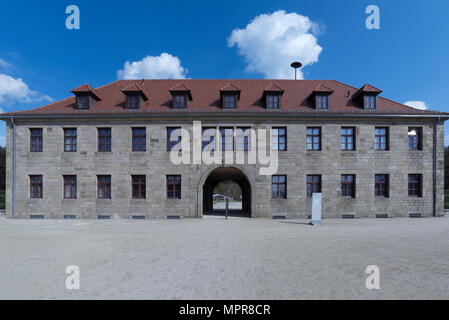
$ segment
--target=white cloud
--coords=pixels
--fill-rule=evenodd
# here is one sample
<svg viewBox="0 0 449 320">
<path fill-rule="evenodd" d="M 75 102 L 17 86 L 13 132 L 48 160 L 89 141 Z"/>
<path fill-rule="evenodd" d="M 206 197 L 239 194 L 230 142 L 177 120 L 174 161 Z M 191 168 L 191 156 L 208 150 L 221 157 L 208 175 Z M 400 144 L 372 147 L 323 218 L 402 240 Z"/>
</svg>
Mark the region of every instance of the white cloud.
<svg viewBox="0 0 449 320">
<path fill-rule="evenodd" d="M 6 69 L 10 69 L 12 66 L 11 64 L 3 59 L 0 58 L 0 68 Z"/>
<path fill-rule="evenodd" d="M 308 17 L 295 13 L 286 13 L 283 9 L 269 14 L 263 14 L 256 17 L 243 29 L 234 29 L 228 39 L 228 46 L 232 47 L 237 44 L 238 53 L 244 57 L 247 64 L 247 71 L 254 72 L 258 72 L 264 74 L 265 78 L 271 78 L 292 79 L 294 76 L 294 72 L 290 65 L 292 61 L 299 61 L 305 66 L 310 65 L 317 62 L 322 49 L 317 43 L 316 35 L 319 31 L 319 26 L 313 22 Z M 303 73 L 299 70 L 298 78 L 303 79 Z"/>
<path fill-rule="evenodd" d="M 425 102 L 421 101 L 406 101 L 408 102 L 404 102 L 404 105 L 417 109 L 422 110 L 427 110 L 428 108 L 428 107 Z"/>
<path fill-rule="evenodd" d="M 11 104 L 15 102 L 23 103 L 27 103 L 44 101 L 49 102 L 53 101 L 53 99 L 47 95 L 44 95 L 37 91 L 31 90 L 25 82 L 20 78 L 16 79 L 8 75 L 4 74 L 0 74 L 0 103 Z"/>
<path fill-rule="evenodd" d="M 126 61 L 123 70 L 118 70 L 117 75 L 118 79 L 184 79 L 188 70 L 182 67 L 181 62 L 179 58 L 167 53 L 163 53 L 159 56 L 146 56 L 141 60 L 132 62 Z"/>
</svg>

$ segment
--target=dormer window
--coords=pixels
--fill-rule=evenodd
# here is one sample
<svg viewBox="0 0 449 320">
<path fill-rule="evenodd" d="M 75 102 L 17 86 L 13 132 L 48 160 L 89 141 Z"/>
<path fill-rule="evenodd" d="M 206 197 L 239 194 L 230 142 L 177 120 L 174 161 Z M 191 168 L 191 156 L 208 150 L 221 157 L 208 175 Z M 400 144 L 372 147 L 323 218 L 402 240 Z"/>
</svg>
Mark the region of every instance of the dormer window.
<svg viewBox="0 0 449 320">
<path fill-rule="evenodd" d="M 365 94 L 364 97 L 364 109 L 376 109 L 377 107 L 377 96 L 373 94 Z"/>
<path fill-rule="evenodd" d="M 356 102 L 366 110 L 373 110 L 377 109 L 377 96 L 383 91 L 379 89 L 372 86 L 368 84 L 366 84 L 353 95 L 352 100 Z"/>
<path fill-rule="evenodd" d="M 84 84 L 70 91 L 75 95 L 76 99 L 75 98 L 74 108 L 76 109 L 87 110 L 93 107 L 97 102 L 101 100 L 100 96 L 99 98 L 98 92 L 94 89 L 88 84 Z"/>
<path fill-rule="evenodd" d="M 266 97 L 266 103 L 267 109 L 280 109 L 280 101 L 281 95 L 279 94 L 267 94 Z"/>
<path fill-rule="evenodd" d="M 328 109 L 329 107 L 329 95 L 325 94 L 317 94 L 316 97 L 316 109 Z"/>
<path fill-rule="evenodd" d="M 185 85 L 182 83 L 178 83 L 173 87 L 169 89 L 170 93 L 173 97 L 172 102 L 172 108 L 175 109 L 187 109 L 189 101 L 193 99 L 192 96 L 190 89 Z"/>
<path fill-rule="evenodd" d="M 231 83 L 228 83 L 228 84 L 221 88 L 220 91 L 220 95 L 222 107 L 224 109 L 237 109 L 238 105 L 238 101 L 240 97 L 241 90 Z"/>
<path fill-rule="evenodd" d="M 90 107 L 90 96 L 87 94 L 79 94 L 76 96 L 77 104 L 77 108 L 80 109 L 89 109 Z"/>
<path fill-rule="evenodd" d="M 178 109 L 183 109 L 187 108 L 187 98 L 186 94 L 182 94 L 181 93 L 177 94 L 174 94 L 173 97 L 173 108 Z"/>
<path fill-rule="evenodd" d="M 237 94 L 223 94 L 223 108 L 226 109 L 236 109 L 237 107 Z"/>
<path fill-rule="evenodd" d="M 323 83 L 319 83 L 317 87 L 314 90 L 310 100 L 313 106 L 313 102 L 314 100 L 315 109 L 320 110 L 325 110 L 329 109 L 329 98 L 333 91 L 332 89 L 328 87 Z"/>
<path fill-rule="evenodd" d="M 133 82 L 121 90 L 125 97 L 125 101 L 124 106 L 125 109 L 140 109 L 142 106 L 144 101 L 147 101 L 148 99 L 144 92 L 143 93 L 143 89 L 137 82 Z M 141 83 L 144 84 L 144 82 Z"/>
<path fill-rule="evenodd" d="M 140 107 L 140 103 L 141 99 L 139 94 L 137 93 L 130 93 L 126 94 L 126 108 L 129 109 L 139 109 Z"/>
<path fill-rule="evenodd" d="M 283 95 L 284 91 L 284 90 L 272 82 L 268 87 L 265 88 L 263 94 L 262 100 L 263 102 L 264 100 L 266 109 L 280 109 L 281 107 L 281 96 Z"/>
</svg>

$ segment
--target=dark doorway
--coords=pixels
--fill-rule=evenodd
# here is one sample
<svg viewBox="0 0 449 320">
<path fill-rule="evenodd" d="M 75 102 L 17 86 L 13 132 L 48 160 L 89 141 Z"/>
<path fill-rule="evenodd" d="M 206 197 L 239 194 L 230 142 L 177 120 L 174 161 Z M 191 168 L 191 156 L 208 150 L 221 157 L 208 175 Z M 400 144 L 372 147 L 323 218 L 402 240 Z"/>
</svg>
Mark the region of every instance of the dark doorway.
<svg viewBox="0 0 449 320">
<path fill-rule="evenodd" d="M 203 187 L 203 215 L 225 215 L 225 206 L 220 195 L 232 197 L 234 201 L 230 202 L 228 216 L 251 217 L 251 187 L 249 182 L 245 175 L 238 169 L 230 167 L 226 168 L 222 167 L 223 168 L 218 168 L 211 172 L 209 176 L 206 180 Z"/>
</svg>

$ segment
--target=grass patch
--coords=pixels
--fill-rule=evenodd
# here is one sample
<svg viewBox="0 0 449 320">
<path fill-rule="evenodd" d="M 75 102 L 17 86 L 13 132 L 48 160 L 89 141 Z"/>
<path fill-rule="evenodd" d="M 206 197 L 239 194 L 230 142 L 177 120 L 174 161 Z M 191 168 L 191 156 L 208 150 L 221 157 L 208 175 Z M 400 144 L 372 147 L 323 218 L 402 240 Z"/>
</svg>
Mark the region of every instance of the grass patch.
<svg viewBox="0 0 449 320">
<path fill-rule="evenodd" d="M 0 209 L 5 209 L 5 192 L 4 190 L 0 190 Z"/>
</svg>

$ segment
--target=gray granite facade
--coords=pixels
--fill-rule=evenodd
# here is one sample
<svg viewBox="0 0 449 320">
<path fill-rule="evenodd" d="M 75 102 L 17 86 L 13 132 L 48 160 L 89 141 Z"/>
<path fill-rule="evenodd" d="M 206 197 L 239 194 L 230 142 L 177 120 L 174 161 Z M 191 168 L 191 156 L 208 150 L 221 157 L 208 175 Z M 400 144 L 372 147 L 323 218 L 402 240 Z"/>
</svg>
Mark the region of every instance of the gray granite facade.
<svg viewBox="0 0 449 320">
<path fill-rule="evenodd" d="M 187 218 L 201 218 L 203 214 L 203 186 L 207 178 L 217 167 L 230 166 L 239 169 L 251 185 L 251 216 L 257 218 L 283 215 L 289 218 L 304 218 L 311 214 L 311 201 L 306 192 L 306 175 L 311 174 L 322 175 L 323 211 L 324 218 L 339 218 L 343 215 L 352 214 L 356 217 L 374 217 L 378 214 L 387 214 L 391 217 L 405 217 L 412 213 L 419 213 L 423 216 L 433 216 L 433 175 L 434 125 L 436 129 L 436 215 L 443 215 L 444 198 L 444 124 L 435 119 L 401 118 L 375 118 L 362 120 L 355 118 L 328 118 L 324 120 L 302 117 L 252 119 L 243 117 L 228 117 L 196 119 L 191 117 L 177 118 L 122 118 L 118 117 L 105 119 L 16 119 L 16 181 L 15 218 L 27 218 L 31 215 L 42 215 L 46 218 L 61 218 L 65 215 L 73 215 L 79 218 L 96 218 L 100 215 L 128 218 L 134 216 L 144 216 L 148 218 L 165 218 L 171 215 Z M 271 199 L 271 176 L 259 175 L 260 164 L 230 165 L 174 165 L 170 161 L 166 138 L 166 127 L 181 126 L 191 132 L 193 120 L 202 120 L 202 126 L 267 128 L 283 126 L 287 128 L 287 151 L 279 151 L 279 163 L 278 174 L 287 175 L 287 199 Z M 7 216 L 12 218 L 12 160 L 13 128 L 7 125 L 7 178 L 6 202 Z M 356 127 L 356 151 L 342 151 L 340 147 L 340 129 L 343 125 Z M 322 127 L 322 151 L 306 151 L 306 130 L 307 126 Z M 147 148 L 145 152 L 132 152 L 131 127 L 143 127 L 147 128 Z M 374 147 L 374 129 L 377 125 L 389 127 L 390 151 L 376 151 Z M 182 177 L 181 199 L 166 199 L 166 176 L 175 174 Z M 97 127 L 112 127 L 112 152 L 98 152 Z M 111 175 L 112 185 L 112 199 L 97 199 L 97 175 Z M 374 197 L 374 174 L 389 174 L 389 198 Z M 146 199 L 132 199 L 131 175 L 146 175 Z M 354 198 L 341 197 L 341 174 L 354 174 L 356 178 L 356 194 Z M 423 137 L 422 150 L 408 151 L 408 127 L 422 127 Z M 77 175 L 77 199 L 63 199 L 63 175 Z M 63 143 L 64 137 L 63 128 L 77 128 L 77 152 L 64 152 Z M 408 197 L 408 178 L 408 174 L 422 174 L 422 197 Z M 30 128 L 43 128 L 43 152 L 30 152 Z M 43 199 L 30 198 L 30 175 L 43 175 Z"/>
</svg>

